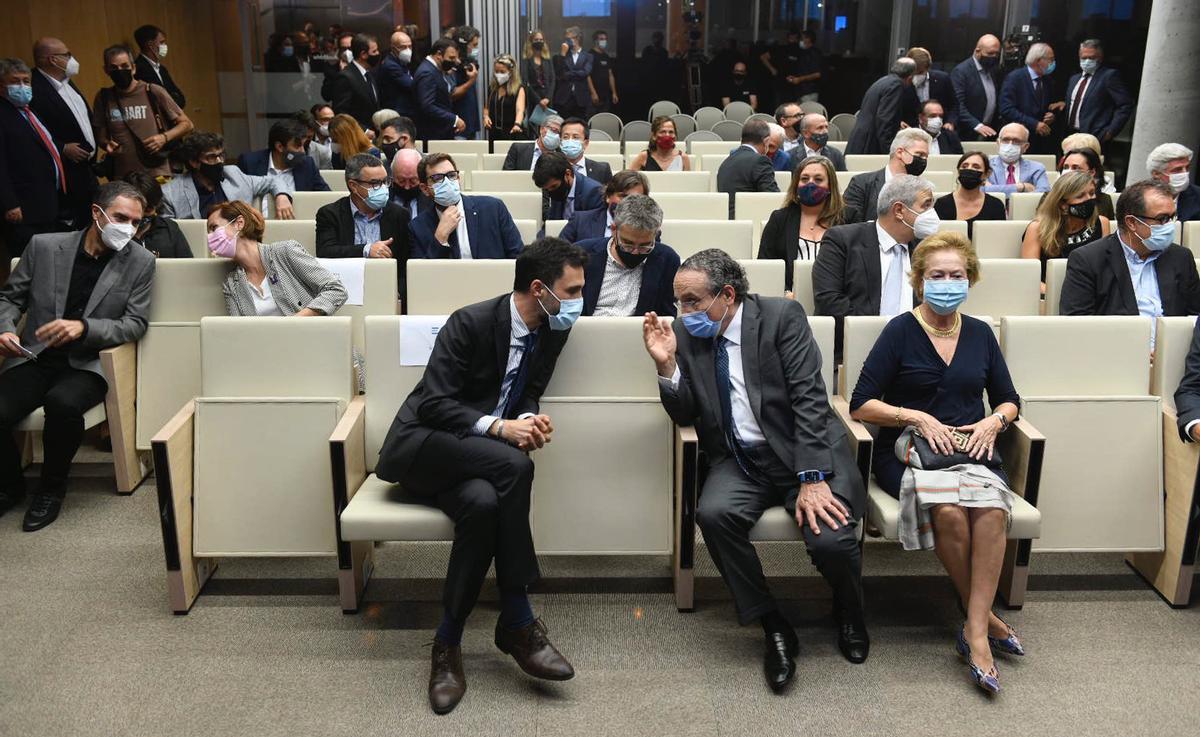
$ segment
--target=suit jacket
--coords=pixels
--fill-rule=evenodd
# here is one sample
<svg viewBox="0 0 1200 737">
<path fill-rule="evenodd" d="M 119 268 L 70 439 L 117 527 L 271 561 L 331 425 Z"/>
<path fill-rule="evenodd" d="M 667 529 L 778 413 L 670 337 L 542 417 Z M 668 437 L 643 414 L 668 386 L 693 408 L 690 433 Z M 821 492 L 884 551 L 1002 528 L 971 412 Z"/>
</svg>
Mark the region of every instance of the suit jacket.
<svg viewBox="0 0 1200 737">
<path fill-rule="evenodd" d="M 661 316 L 675 316 L 673 280 L 680 264 L 680 257 L 674 249 L 658 241 L 642 265 L 642 277 L 638 300 L 632 316 L 641 316 L 652 310 Z M 582 315 L 589 316 L 594 314 L 601 290 L 609 256 L 607 249 L 612 239 L 601 237 L 575 243 L 590 254 L 585 269 L 584 305 Z"/>
<path fill-rule="evenodd" d="M 574 211 L 589 210 L 605 207 L 603 186 L 590 178 L 575 176 Z M 562 220 L 566 207 L 566 200 L 556 201 L 545 196 L 543 202 L 546 211 L 543 220 Z"/>
<path fill-rule="evenodd" d="M 522 238 L 507 208 L 501 200 L 495 197 L 476 195 L 462 195 L 461 205 L 464 212 L 472 259 L 515 259 L 524 248 Z M 435 235 L 441 212 L 435 207 L 422 212 L 408 224 L 413 258 L 430 259 L 459 259 L 458 250 L 441 246 Z"/>
<path fill-rule="evenodd" d="M 513 143 L 508 149 L 502 169 L 513 171 L 525 171 L 532 170 L 534 164 L 533 159 L 536 143 L 532 142 Z M 585 153 L 584 158 L 585 170 L 589 178 L 606 186 L 612 177 L 611 167 L 607 162 L 599 161 L 588 158 Z"/>
<path fill-rule="evenodd" d="M 942 128 L 936 139 L 938 145 L 939 153 L 943 155 L 950 154 L 955 154 L 960 155 L 964 153 L 960 137 L 956 131 L 946 128 Z"/>
<path fill-rule="evenodd" d="M 1191 440 L 1186 431 L 1187 425 L 1200 419 L 1200 319 L 1198 319 L 1193 333 L 1192 342 L 1185 360 L 1185 369 L 1181 381 L 1174 394 L 1174 399 L 1176 407 L 1178 429 L 1182 440 L 1187 441 Z"/>
<path fill-rule="evenodd" d="M 356 244 L 351 198 L 347 196 L 319 208 L 316 214 L 316 255 L 320 258 L 363 258 L 363 244 Z M 409 213 L 401 206 L 389 204 L 384 207 L 380 223 L 380 240 L 393 239 L 390 248 L 397 263 L 398 292 L 402 300 L 406 298 L 406 265 L 411 253 L 411 249 L 408 225 Z"/>
<path fill-rule="evenodd" d="M 599 161 L 588 158 L 585 153 L 584 162 L 587 177 L 605 186 L 611 181 L 613 175 L 611 170 L 611 166 L 607 162 Z"/>
<path fill-rule="evenodd" d="M 330 191 L 328 184 L 321 175 L 312 156 L 304 155 L 300 162 L 291 170 L 296 191 Z M 237 167 L 246 174 L 258 176 L 266 176 L 270 165 L 270 149 L 263 149 L 244 153 L 238 158 Z"/>
<path fill-rule="evenodd" d="M 100 274 L 83 314 L 87 329 L 81 339 L 69 345 L 68 363 L 75 369 L 89 371 L 103 377 L 98 351 L 142 338 L 147 328 L 152 285 L 156 263 L 155 257 L 134 241 L 120 251 L 114 253 Z M 34 235 L 5 285 L 0 288 L 0 332 L 16 332 L 22 315 L 26 318 L 20 337 L 23 346 L 39 342 L 34 334 L 42 325 L 60 318 L 64 310 L 75 258 L 85 231 Z M 6 358 L 0 368 L 0 373 L 28 361 L 24 356 Z"/>
<path fill-rule="evenodd" d="M 741 356 L 747 391 L 754 415 L 770 447 L 785 468 L 796 474 L 809 470 L 833 472 L 828 481 L 832 491 L 848 503 L 855 518 L 861 517 L 865 504 L 865 488 L 841 426 L 830 407 L 820 369 L 823 358 L 811 333 L 805 312 L 797 301 L 751 295 L 742 300 Z M 730 456 L 723 427 L 720 397 L 716 383 L 714 340 L 691 337 L 679 319 L 673 325 L 677 343 L 677 361 L 681 375 L 677 392 L 659 389 L 663 406 L 678 425 L 695 425 L 703 448 L 711 460 Z"/>
<path fill-rule="evenodd" d="M 872 84 L 864 95 L 855 125 L 849 137 L 845 150 L 845 154 L 888 154 L 891 141 L 900 128 L 903 112 L 903 98 L 906 89 L 912 89 L 896 75 L 888 74 Z"/>
<path fill-rule="evenodd" d="M 940 70 L 929 69 L 927 82 L 929 93 L 928 98 L 936 100 L 942 104 L 944 113 L 943 119 L 944 123 L 956 124 L 958 104 L 949 74 Z M 910 127 L 918 127 L 918 117 L 922 106 L 916 88 L 912 86 L 906 86 L 904 93 L 904 109 L 903 118 Z"/>
<path fill-rule="evenodd" d="M 581 211 L 577 210 L 564 227 L 559 237 L 569 242 L 578 244 L 585 241 L 608 238 L 605 233 L 608 226 L 608 207 L 602 207 L 589 210 Z"/>
<path fill-rule="evenodd" d="M 59 194 L 56 182 L 56 167 L 52 156 L 30 123 L 15 106 L 4 100 L 0 102 L 0 213 L 17 207 L 21 207 L 23 223 L 29 225 L 42 225 L 56 222 L 59 215 Z"/>
<path fill-rule="evenodd" d="M 552 57 L 557 81 L 554 101 L 555 107 L 569 107 L 575 105 L 586 109 L 590 103 L 590 92 L 587 81 L 592 72 L 593 58 L 589 51 L 580 51 L 577 62 L 572 60 L 570 51 L 566 56 L 557 55 Z"/>
<path fill-rule="evenodd" d="M 32 76 L 33 99 L 29 105 L 34 113 L 49 131 L 58 149 L 66 175 L 67 185 L 67 195 L 71 202 L 75 203 L 81 212 L 89 212 L 91 201 L 99 185 L 96 177 L 92 171 L 90 159 L 74 164 L 62 155 L 63 147 L 69 143 L 76 143 L 88 147 L 87 139 L 76 118 L 58 92 L 42 72 L 34 70 Z M 68 80 L 68 84 L 83 99 L 89 122 L 93 115 L 90 106 L 73 81 Z"/>
<path fill-rule="evenodd" d="M 846 165 L 844 155 L 841 151 L 834 147 L 827 145 L 818 150 L 818 154 L 830 159 L 833 163 L 836 171 L 846 171 Z M 800 165 L 803 160 L 808 157 L 806 145 L 802 141 L 800 145 L 792 149 L 788 154 L 790 158 L 789 167 L 789 171 L 794 171 L 796 167 Z"/>
<path fill-rule="evenodd" d="M 852 177 L 843 197 L 847 210 L 846 218 L 847 222 L 863 222 L 876 220 L 877 214 L 877 204 L 878 196 L 885 183 L 885 169 L 880 169 L 873 172 L 868 172 L 856 175 Z"/>
<path fill-rule="evenodd" d="M 273 195 L 286 194 L 290 199 L 294 192 L 283 181 L 274 176 L 258 176 L 245 174 L 237 166 L 227 165 L 224 167 L 225 179 L 220 184 L 228 200 L 245 202 L 257 208 L 262 197 L 267 194 Z M 178 219 L 200 219 L 206 217 L 207 213 L 201 213 L 199 196 L 195 187 L 192 173 L 189 172 L 176 177 L 162 187 L 163 197 L 160 212 L 163 216 Z"/>
<path fill-rule="evenodd" d="M 729 220 L 734 218 L 735 196 L 737 192 L 779 192 L 771 160 L 745 145 L 738 145 L 722 163 L 717 171 L 717 191 L 729 194 Z"/>
<path fill-rule="evenodd" d="M 452 139 L 454 135 L 454 126 L 457 116 L 453 109 L 453 102 L 444 74 L 427 58 L 421 62 L 414 73 L 414 83 L 418 113 L 416 122 L 418 126 L 420 137 L 425 140 L 442 139 Z"/>
<path fill-rule="evenodd" d="M 135 78 L 145 82 L 160 85 L 165 89 L 180 108 L 185 110 L 186 99 L 184 94 L 171 77 L 165 65 L 160 65 L 157 74 L 147 58 L 140 54 L 135 61 Z"/>
<path fill-rule="evenodd" d="M 1040 97 L 1036 92 L 1028 67 L 1024 65 L 1008 73 L 1001 88 L 999 104 L 1001 120 L 1005 122 L 1020 122 L 1030 131 L 1031 140 L 1036 134 L 1035 129 L 1042 119 L 1054 97 L 1051 87 L 1052 83 L 1048 75 L 1042 77 L 1042 91 Z"/>
<path fill-rule="evenodd" d="M 374 84 L 374 75 L 369 69 L 365 77 L 355 64 L 350 64 L 334 78 L 331 86 L 333 110 L 337 113 L 351 115 L 364 130 L 372 127 L 372 115 L 381 108 Z"/>
<path fill-rule="evenodd" d="M 375 470 L 382 480 L 398 482 L 407 471 L 427 437 L 436 430 L 466 438 L 481 418 L 496 411 L 503 377 L 506 371 L 511 335 L 510 293 L 456 310 L 439 331 L 423 377 L 401 406 L 383 442 Z M 523 393 L 517 400 L 514 415 L 538 412 L 540 398 L 552 376 L 558 357 L 571 331 L 553 331 L 544 325 L 539 331 Z"/>
<path fill-rule="evenodd" d="M 956 103 L 956 128 L 962 140 L 976 140 L 978 137 L 974 130 L 979 124 L 986 124 L 994 128 L 998 128 L 999 99 L 1002 86 L 1002 76 L 998 68 L 992 70 L 991 75 L 995 92 L 995 103 L 992 119 L 984 119 L 987 103 L 986 92 L 980 75 L 975 66 L 974 56 L 971 55 L 953 69 L 950 76 Z"/>
<path fill-rule="evenodd" d="M 1060 315 L 1139 315 L 1137 302 L 1123 247 L 1115 233 L 1071 251 L 1060 296 Z M 1162 251 L 1153 264 L 1157 277 L 1164 316 L 1200 315 L 1200 284 L 1193 253 L 1183 246 L 1172 244 Z"/>
<path fill-rule="evenodd" d="M 394 54 L 386 53 L 374 72 L 379 102 L 382 108 L 391 108 L 403 116 L 414 118 L 417 111 L 415 100 L 415 83 L 410 67 L 401 63 Z"/>
<path fill-rule="evenodd" d="M 786 291 L 793 291 L 794 266 L 799 250 L 799 234 L 803 209 L 798 204 L 791 204 L 773 212 L 763 227 L 756 259 L 782 259 L 785 263 L 784 275 Z"/>
<path fill-rule="evenodd" d="M 1133 111 L 1133 99 L 1116 69 L 1101 67 L 1090 77 L 1078 118 L 1078 130 L 1092 134 L 1103 142 L 1118 135 L 1127 123 Z M 1077 73 L 1070 78 L 1066 90 L 1067 99 L 1066 118 L 1068 127 L 1073 116 L 1073 93 L 1082 75 Z"/>
<path fill-rule="evenodd" d="M 555 93 L 557 85 L 556 72 L 552 60 L 543 59 L 544 79 L 544 85 L 536 85 L 536 72 L 537 68 L 532 59 L 521 59 L 521 78 L 526 88 L 526 100 L 527 112 L 531 112 L 541 99 L 547 99 L 552 108 L 556 103 Z"/>
<path fill-rule="evenodd" d="M 271 280 L 272 297 L 283 315 L 290 316 L 303 309 L 310 308 L 326 315 L 333 315 L 347 301 L 348 293 L 338 277 L 326 269 L 296 241 L 283 241 L 278 243 L 260 244 L 260 255 L 266 273 Z M 232 316 L 253 316 L 257 314 L 252 289 L 243 268 L 237 267 L 226 276 L 222 286 L 228 314 Z"/>
<path fill-rule="evenodd" d="M 1187 221 L 1200 220 L 1200 186 L 1192 184 L 1177 196 L 1176 202 L 1177 206 L 1177 216 L 1180 221 Z"/>
</svg>

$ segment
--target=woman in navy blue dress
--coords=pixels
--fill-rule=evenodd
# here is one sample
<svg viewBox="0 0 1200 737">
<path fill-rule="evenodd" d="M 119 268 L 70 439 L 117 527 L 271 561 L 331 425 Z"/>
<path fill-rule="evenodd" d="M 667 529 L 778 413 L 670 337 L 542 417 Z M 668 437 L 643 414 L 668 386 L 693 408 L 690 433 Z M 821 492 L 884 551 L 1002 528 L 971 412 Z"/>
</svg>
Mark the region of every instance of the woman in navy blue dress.
<svg viewBox="0 0 1200 737">
<path fill-rule="evenodd" d="M 868 356 L 850 402 L 853 418 L 880 427 L 872 467 L 881 489 L 898 498 L 905 466 L 896 456 L 894 444 L 904 428 L 914 427 L 942 454 L 953 451 L 952 428 L 970 435 L 966 452 L 981 462 L 991 458 L 996 436 L 1018 418 L 1019 399 L 990 324 L 958 313 L 969 288 L 979 277 L 979 262 L 969 241 L 961 234 L 942 232 L 923 240 L 911 257 L 912 288 L 922 301 L 915 309 L 891 319 Z M 1006 549 L 1007 520 L 1004 508 L 940 504 L 930 510 L 936 552 L 954 583 L 968 616 L 958 643 L 978 684 L 991 692 L 999 689 L 991 650 L 1024 654 L 1013 630 L 991 612 Z M 982 401 L 985 390 L 993 411 L 989 414 Z"/>
</svg>

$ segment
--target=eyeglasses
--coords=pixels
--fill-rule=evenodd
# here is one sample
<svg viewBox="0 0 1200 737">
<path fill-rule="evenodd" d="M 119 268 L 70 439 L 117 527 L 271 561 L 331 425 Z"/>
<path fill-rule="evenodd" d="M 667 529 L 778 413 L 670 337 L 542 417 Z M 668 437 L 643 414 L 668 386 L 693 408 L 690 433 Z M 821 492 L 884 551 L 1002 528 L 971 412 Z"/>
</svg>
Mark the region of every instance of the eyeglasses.
<svg viewBox="0 0 1200 737">
<path fill-rule="evenodd" d="M 432 184 L 439 184 L 446 179 L 450 179 L 452 181 L 458 181 L 460 172 L 456 170 L 446 172 L 430 174 L 428 178 Z"/>
<path fill-rule="evenodd" d="M 1177 214 L 1165 214 L 1160 216 L 1154 217 L 1144 214 L 1131 214 L 1131 215 L 1144 223 L 1148 225 L 1151 223 L 1159 225 L 1166 225 L 1177 221 Z"/>
<path fill-rule="evenodd" d="M 199 159 L 202 163 L 213 164 L 224 163 L 226 157 L 225 152 L 219 152 L 217 153 L 207 153 L 200 156 Z"/>
<path fill-rule="evenodd" d="M 673 303 L 678 314 L 703 311 L 708 309 L 715 300 L 718 295 L 712 295 L 707 306 L 701 306 L 701 299 L 694 299 L 674 300 Z"/>
<path fill-rule="evenodd" d="M 351 180 L 365 187 L 374 188 L 387 185 L 389 181 L 388 179 L 384 178 L 382 179 L 365 180 L 357 179 Z"/>
<path fill-rule="evenodd" d="M 628 243 L 621 241 L 618 237 L 617 242 L 618 249 L 633 254 L 650 254 L 654 249 L 656 245 L 652 242 L 648 244 L 640 244 Z"/>
</svg>

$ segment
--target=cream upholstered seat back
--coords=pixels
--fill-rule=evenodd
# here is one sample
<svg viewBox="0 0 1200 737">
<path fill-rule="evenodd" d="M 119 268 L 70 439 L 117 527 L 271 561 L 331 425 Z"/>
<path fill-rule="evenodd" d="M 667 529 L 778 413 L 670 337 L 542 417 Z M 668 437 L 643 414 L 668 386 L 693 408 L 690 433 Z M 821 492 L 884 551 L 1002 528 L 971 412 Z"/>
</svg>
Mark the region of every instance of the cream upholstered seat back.
<svg viewBox="0 0 1200 737">
<path fill-rule="evenodd" d="M 727 252 L 736 259 L 747 259 L 754 258 L 753 223 L 747 220 L 730 220 L 722 219 L 693 220 L 665 219 L 661 231 L 661 241 L 671 246 L 680 255 L 681 261 L 694 253 L 710 248 L 718 248 Z M 716 218 L 728 211 L 723 210 L 709 213 L 709 218 Z"/>
<path fill-rule="evenodd" d="M 547 237 L 559 237 L 562 231 L 565 227 L 568 221 L 566 220 L 548 220 L 545 222 L 544 235 Z"/>
<path fill-rule="evenodd" d="M 644 349 L 641 317 L 588 317 L 578 319 L 557 362 L 554 374 L 544 393 L 544 398 L 633 398 L 659 400 L 659 391 L 654 365 Z"/>
<path fill-rule="evenodd" d="M 890 158 L 888 154 L 847 154 L 845 158 L 847 170 L 856 172 L 869 171 L 873 171 L 881 169 L 887 165 Z"/>
<path fill-rule="evenodd" d="M 844 320 L 843 345 L 843 364 L 840 376 L 840 393 L 846 400 L 850 399 L 857 384 L 866 358 L 886 325 L 893 318 L 877 316 L 847 316 Z"/>
<path fill-rule="evenodd" d="M 489 145 L 487 141 L 448 139 L 439 139 L 427 141 L 427 153 L 433 153 L 437 152 L 446 153 L 455 156 L 466 154 L 474 154 L 478 155 L 487 154 Z"/>
<path fill-rule="evenodd" d="M 514 220 L 533 220 L 540 224 L 543 216 L 542 209 L 542 193 L 535 188 L 530 191 L 520 190 L 513 191 L 495 190 L 485 190 L 476 186 L 473 191 L 464 193 L 468 196 L 491 196 L 501 200 Z M 521 174 L 521 172 L 497 172 L 507 174 Z M 529 172 L 523 173 L 532 181 Z"/>
<path fill-rule="evenodd" d="M 348 403 L 352 387 L 351 338 L 351 318 L 343 315 L 313 318 L 283 319 L 276 317 L 206 317 L 201 320 L 201 395 L 208 397 L 334 397 Z"/>
<path fill-rule="evenodd" d="M 1061 297 L 1069 259 L 1057 258 L 1048 260 L 1045 281 L 1045 316 L 1060 316 Z"/>
<path fill-rule="evenodd" d="M 1010 213 L 1012 220 L 1023 220 L 1027 221 L 1032 220 L 1036 217 L 1036 209 L 1043 196 L 1043 192 L 1015 192 L 1010 195 L 1011 200 Z"/>
<path fill-rule="evenodd" d="M 784 263 L 780 260 L 739 259 L 739 263 L 745 271 L 749 285 L 749 291 L 767 297 L 782 297 L 784 293 Z"/>
<path fill-rule="evenodd" d="M 652 196 L 663 210 L 665 220 L 698 220 L 721 219 L 721 214 L 728 215 L 728 194 L 705 192 L 698 193 L 676 192 L 666 192 L 660 193 L 652 189 Z"/>
<path fill-rule="evenodd" d="M 780 192 L 739 192 L 734 195 L 735 199 L 735 219 L 764 223 L 774 211 L 783 207 L 784 199 L 784 194 Z M 726 196 L 724 193 L 719 196 Z"/>
<path fill-rule="evenodd" d="M 1041 301 L 1039 261 L 1031 259 L 989 259 L 981 261 L 980 280 L 969 289 L 968 297 L 961 309 L 966 314 L 987 314 L 999 318 L 1005 316 L 1026 316 L 1039 314 Z"/>
<path fill-rule="evenodd" d="M 807 313 L 811 316 L 815 314 L 815 298 L 812 279 L 813 260 L 796 260 L 794 264 L 793 287 L 794 298 L 801 303 Z"/>
<path fill-rule="evenodd" d="M 176 219 L 175 222 L 185 239 L 194 258 L 198 259 L 211 257 L 206 242 L 206 221 L 201 219 Z"/>
<path fill-rule="evenodd" d="M 305 251 L 311 255 L 316 255 L 316 226 L 315 219 L 298 219 L 294 220 L 271 220 L 267 222 L 262 240 L 265 244 L 293 240 L 299 243 Z"/>
<path fill-rule="evenodd" d="M 293 193 L 293 215 L 296 220 L 315 220 L 317 211 L 325 205 L 347 196 L 345 191 L 304 191 Z M 274 211 L 274 203 L 271 207 L 271 218 L 268 222 L 268 228 L 277 221 Z"/>
<path fill-rule="evenodd" d="M 411 315 L 446 315 L 461 307 L 512 291 L 516 261 L 508 259 L 483 260 L 413 259 L 408 262 L 407 283 L 408 306 L 405 312 Z"/>
<path fill-rule="evenodd" d="M 201 317 L 226 314 L 226 306 L 222 291 L 222 281 L 234 267 L 232 261 L 225 259 L 159 259 L 156 263 L 148 322 L 198 321 Z"/>
<path fill-rule="evenodd" d="M 539 194 L 538 187 L 534 184 L 532 173 L 528 171 L 498 171 L 481 170 L 474 172 L 472 192 L 487 193 L 521 192 Z"/>
<path fill-rule="evenodd" d="M 1197 317 L 1158 317 L 1155 344 L 1155 355 L 1151 373 L 1151 394 L 1161 397 L 1164 409 L 1176 410 L 1174 395 L 1185 373 L 1185 364 L 1197 322 Z"/>
<path fill-rule="evenodd" d="M 972 239 L 977 255 L 980 259 L 1011 258 L 1019 258 L 1023 236 L 1030 221 L 1026 220 L 978 220 L 974 222 Z"/>
<path fill-rule="evenodd" d="M 670 192 L 683 192 L 706 193 L 711 191 L 711 173 L 706 171 L 669 172 L 653 171 L 641 172 L 648 179 L 650 186 L 650 191 L 655 194 Z"/>
<path fill-rule="evenodd" d="M 1006 361 L 1015 386 L 1022 397 L 1041 396 L 1093 396 L 1146 395 L 1149 384 L 1150 320 L 1139 316 L 1117 317 L 1011 317 L 1002 318 L 1001 342 Z"/>
<path fill-rule="evenodd" d="M 422 326 L 428 348 L 432 347 L 436 331 L 445 321 L 447 314 L 433 316 L 367 316 L 365 320 L 367 385 L 365 415 L 365 449 L 367 470 L 374 470 L 380 448 L 393 419 L 404 401 L 423 376 L 425 365 L 403 365 L 401 359 L 401 336 L 406 324 L 412 330 Z"/>
<path fill-rule="evenodd" d="M 335 314 L 339 316 L 349 316 L 352 320 L 352 345 L 361 352 L 364 348 L 363 318 L 367 315 L 397 314 L 397 261 L 390 259 L 320 259 L 321 265 L 338 275 L 343 282 L 362 277 L 361 304 L 353 304 L 348 300 Z M 346 284 L 348 291 L 356 292 L 358 288 Z M 363 270 L 358 271 L 359 264 Z"/>
</svg>

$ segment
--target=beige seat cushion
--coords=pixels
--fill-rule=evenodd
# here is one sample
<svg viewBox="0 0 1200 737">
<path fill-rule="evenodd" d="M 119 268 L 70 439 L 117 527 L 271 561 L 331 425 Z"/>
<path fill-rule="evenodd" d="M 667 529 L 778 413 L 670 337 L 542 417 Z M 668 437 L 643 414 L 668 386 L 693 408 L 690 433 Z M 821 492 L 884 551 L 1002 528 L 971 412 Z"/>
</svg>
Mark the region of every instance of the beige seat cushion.
<svg viewBox="0 0 1200 737">
<path fill-rule="evenodd" d="M 44 429 L 45 416 L 43 408 L 38 407 L 15 426 L 14 430 L 26 432 L 40 432 Z M 106 420 L 105 404 L 101 402 L 84 413 L 84 429 L 89 429 L 98 425 Z"/>
<path fill-rule="evenodd" d="M 795 520 L 786 510 L 783 506 L 776 506 L 768 509 L 750 531 L 750 541 L 769 541 L 773 542 L 784 541 L 802 541 L 801 531 Z"/>
<path fill-rule="evenodd" d="M 868 489 L 868 501 L 867 518 L 881 533 L 887 539 L 897 540 L 900 509 L 899 501 L 888 494 L 872 481 Z M 1014 495 L 1011 524 L 1008 534 L 1008 539 L 1036 539 L 1040 537 L 1041 519 L 1040 511 L 1027 502 L 1024 498 Z"/>
<path fill-rule="evenodd" d="M 454 523 L 441 510 L 416 501 L 404 493 L 399 485 L 384 481 L 372 473 L 365 481 L 341 515 L 341 539 L 349 541 L 369 540 L 448 541 L 454 538 Z"/>
</svg>

